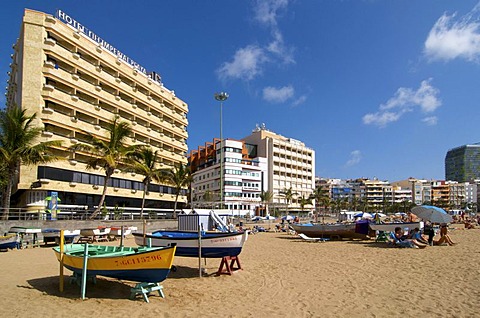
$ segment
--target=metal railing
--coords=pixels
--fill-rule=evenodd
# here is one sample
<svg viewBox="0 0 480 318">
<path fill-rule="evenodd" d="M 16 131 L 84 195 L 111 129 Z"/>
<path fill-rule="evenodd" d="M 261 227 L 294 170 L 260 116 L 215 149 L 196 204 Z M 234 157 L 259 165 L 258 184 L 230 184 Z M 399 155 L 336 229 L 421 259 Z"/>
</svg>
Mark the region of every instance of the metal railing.
<svg viewBox="0 0 480 318">
<path fill-rule="evenodd" d="M 39 209 L 35 210 L 18 208 L 9 208 L 7 220 L 89 220 L 95 209 L 70 209 L 57 211 L 56 215 L 53 215 L 44 209 Z M 136 208 L 119 208 L 117 209 L 113 208 L 102 211 L 94 218 L 97 220 L 140 220 L 140 209 Z M 161 212 L 150 209 L 144 209 L 143 215 L 143 219 L 159 220 L 160 219 L 173 219 L 173 211 L 163 211 Z M 0 220 L 5 220 L 5 209 L 0 208 Z M 178 209 L 177 214 L 181 211 Z"/>
</svg>

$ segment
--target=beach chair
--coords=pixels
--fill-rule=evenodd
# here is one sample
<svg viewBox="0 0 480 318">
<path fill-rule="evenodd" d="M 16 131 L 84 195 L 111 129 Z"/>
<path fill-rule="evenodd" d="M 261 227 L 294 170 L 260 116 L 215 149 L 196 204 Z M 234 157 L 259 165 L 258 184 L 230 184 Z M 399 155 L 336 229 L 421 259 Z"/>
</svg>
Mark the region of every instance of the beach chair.
<svg viewBox="0 0 480 318">
<path fill-rule="evenodd" d="M 306 235 L 302 233 L 300 233 L 297 235 L 305 241 L 312 242 L 324 242 L 325 240 L 326 239 L 320 238 L 313 238 Z"/>
<path fill-rule="evenodd" d="M 396 238 L 394 232 L 390 232 L 389 237 L 387 244 L 392 247 L 407 248 L 414 248 L 415 246 L 412 242 L 406 241 L 401 241 Z"/>
</svg>

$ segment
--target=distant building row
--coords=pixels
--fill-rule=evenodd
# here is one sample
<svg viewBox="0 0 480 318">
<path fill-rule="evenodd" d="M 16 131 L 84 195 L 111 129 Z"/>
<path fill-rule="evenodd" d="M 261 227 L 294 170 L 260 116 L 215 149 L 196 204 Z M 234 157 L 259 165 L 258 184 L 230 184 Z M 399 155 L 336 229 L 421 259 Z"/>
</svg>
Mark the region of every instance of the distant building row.
<svg viewBox="0 0 480 318">
<path fill-rule="evenodd" d="M 316 182 L 317 186 L 324 187 L 330 198 L 333 205 L 346 209 L 356 209 L 360 210 L 394 212 L 406 210 L 412 205 L 421 205 L 425 204 L 438 206 L 447 210 L 462 209 L 469 209 L 476 210 L 478 194 L 478 187 L 476 182 L 463 182 L 436 180 L 423 180 L 411 178 L 406 180 L 394 182 L 383 181 L 376 179 L 372 180 L 368 179 L 341 180 L 339 179 L 325 179 L 317 178 Z"/>
</svg>

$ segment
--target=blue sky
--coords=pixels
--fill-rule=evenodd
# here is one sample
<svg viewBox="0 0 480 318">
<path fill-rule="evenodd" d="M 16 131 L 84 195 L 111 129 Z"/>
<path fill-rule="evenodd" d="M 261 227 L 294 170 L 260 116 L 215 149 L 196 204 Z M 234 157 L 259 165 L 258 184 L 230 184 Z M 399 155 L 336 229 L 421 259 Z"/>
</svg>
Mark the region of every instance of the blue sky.
<svg viewBox="0 0 480 318">
<path fill-rule="evenodd" d="M 249 135 L 256 125 L 264 123 L 268 129 L 285 136 L 301 140 L 316 151 L 316 176 L 338 178 L 376 177 L 382 180 L 396 181 L 410 177 L 444 179 L 444 158 L 449 149 L 465 144 L 480 142 L 478 127 L 480 123 L 480 7 L 479 1 L 429 0 L 401 1 L 351 0 L 297 1 L 281 0 L 259 1 L 173 1 L 38 1 L 17 0 L 3 3 L 0 15 L 0 80 L 6 83 L 12 45 L 18 36 L 24 7 L 53 14 L 61 9 L 144 67 L 161 74 L 164 85 L 189 104 L 188 149 L 194 149 L 219 136 L 220 108 L 213 96 L 216 91 L 227 91 L 230 96 L 223 106 L 223 136 L 236 139 Z M 0 104 L 6 104 L 2 93 Z"/>
</svg>

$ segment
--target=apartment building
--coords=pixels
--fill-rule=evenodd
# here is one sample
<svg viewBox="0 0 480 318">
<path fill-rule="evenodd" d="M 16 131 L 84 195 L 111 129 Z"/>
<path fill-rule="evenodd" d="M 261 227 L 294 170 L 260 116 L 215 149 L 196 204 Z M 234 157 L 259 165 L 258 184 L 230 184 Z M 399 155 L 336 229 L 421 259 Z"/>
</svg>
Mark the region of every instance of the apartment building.
<svg viewBox="0 0 480 318">
<path fill-rule="evenodd" d="M 283 191 L 291 188 L 293 193 L 296 193 L 289 205 L 289 210 L 294 211 L 300 211 L 300 197 L 308 198 L 312 194 L 315 187 L 315 151 L 307 146 L 302 142 L 298 140 L 280 135 L 266 129 L 265 125 L 261 125 L 256 127 L 250 135 L 242 139 L 246 143 L 257 146 L 258 156 L 266 158 L 267 162 L 267 176 L 266 174 L 267 185 L 266 189 L 273 192 L 273 205 L 280 206 L 285 205 L 285 198 L 282 194 Z M 305 209 L 313 209 L 314 204 L 305 206 Z"/>
<path fill-rule="evenodd" d="M 62 146 L 51 150 L 62 160 L 38 166 L 22 166 L 13 199 L 17 206 L 35 209 L 45 207 L 45 198 L 53 192 L 57 192 L 62 204 L 93 207 L 99 200 L 102 190 L 104 172 L 100 170 L 86 170 L 87 153 L 69 151 L 69 146 L 87 141 L 85 134 L 89 133 L 101 138 L 107 138 L 106 124 L 116 117 L 131 124 L 133 132 L 128 141 L 130 145 L 138 144 L 151 146 L 154 151 L 159 150 L 161 167 L 170 167 L 179 163 L 186 163 L 188 112 L 188 105 L 175 95 L 174 91 L 165 87 L 158 73 L 148 71 L 142 66 L 66 13 L 60 10 L 54 15 L 26 9 L 24 15 L 18 40 L 14 45 L 7 94 L 7 105 L 17 105 L 27 110 L 27 114 L 37 113 L 35 125 L 43 129 L 41 140 L 62 140 Z M 143 187 L 142 176 L 116 171 L 107 192 L 106 205 L 140 207 Z M 152 184 L 147 195 L 147 207 L 162 208 L 172 208 L 174 199 L 173 189 L 163 184 Z M 180 196 L 180 202 L 185 201 L 186 196 Z"/>
<path fill-rule="evenodd" d="M 234 215 L 254 215 L 261 202 L 260 194 L 266 187 L 267 160 L 257 156 L 256 146 L 238 140 L 224 139 L 222 143 L 219 139 L 214 139 L 213 142 L 206 142 L 204 146 L 199 146 L 197 150 L 192 150 L 188 158 L 193 177 L 192 187 L 193 191 L 192 202 L 193 206 L 211 208 L 219 207 L 222 200 L 224 207 Z M 223 157 L 223 165 L 220 164 Z M 223 191 L 223 197 L 219 194 Z M 223 150 L 223 156 L 220 155 Z M 220 186 L 223 181 L 223 187 Z"/>
</svg>

